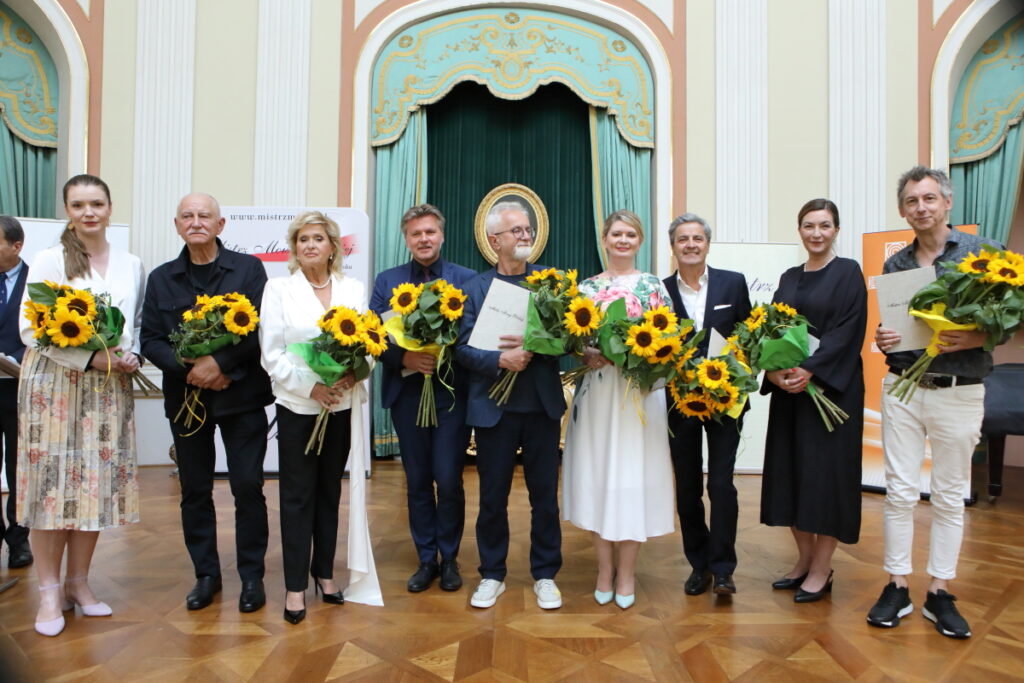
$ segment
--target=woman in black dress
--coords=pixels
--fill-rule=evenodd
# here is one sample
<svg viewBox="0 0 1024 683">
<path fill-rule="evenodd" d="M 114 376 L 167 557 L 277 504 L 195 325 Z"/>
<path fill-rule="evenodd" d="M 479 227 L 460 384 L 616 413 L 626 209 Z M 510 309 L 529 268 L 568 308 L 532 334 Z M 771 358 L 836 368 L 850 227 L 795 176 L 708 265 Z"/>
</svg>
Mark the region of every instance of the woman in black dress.
<svg viewBox="0 0 1024 683">
<path fill-rule="evenodd" d="M 770 526 L 790 526 L 800 556 L 790 572 L 772 584 L 774 589 L 799 589 L 793 599 L 797 602 L 819 601 L 832 587 L 831 559 L 838 542 L 854 544 L 859 538 L 864 385 L 860 354 L 866 326 L 866 287 L 858 262 L 835 256 L 832 247 L 840 228 L 837 206 L 827 199 L 814 199 L 803 206 L 798 215 L 798 231 L 809 256 L 805 264 L 789 269 L 782 276 L 773 301 L 789 304 L 810 321 L 810 333 L 820 340 L 820 347 L 798 367 L 767 372 L 761 393 L 772 393 L 762 485 L 761 522 Z M 804 391 L 811 380 L 850 417 L 829 433 L 812 400 Z"/>
</svg>

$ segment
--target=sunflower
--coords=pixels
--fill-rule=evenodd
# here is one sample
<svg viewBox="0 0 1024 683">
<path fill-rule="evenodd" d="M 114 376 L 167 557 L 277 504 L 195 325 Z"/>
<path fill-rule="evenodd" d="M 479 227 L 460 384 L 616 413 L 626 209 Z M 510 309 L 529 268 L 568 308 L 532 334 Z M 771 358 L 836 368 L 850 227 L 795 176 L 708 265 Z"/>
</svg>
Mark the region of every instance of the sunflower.
<svg viewBox="0 0 1024 683">
<path fill-rule="evenodd" d="M 26 300 L 25 305 L 25 317 L 31 322 L 33 329 L 33 338 L 40 339 L 45 333 L 48 324 L 50 320 L 49 307 L 43 304 L 36 303 L 31 300 Z"/>
<path fill-rule="evenodd" d="M 646 358 L 654 354 L 656 350 L 655 345 L 655 340 L 661 336 L 659 331 L 654 326 L 646 322 L 631 326 L 628 331 L 626 342 L 634 355 Z"/>
<path fill-rule="evenodd" d="M 561 282 L 563 278 L 562 274 L 555 268 L 547 268 L 547 269 L 536 271 L 526 278 L 527 283 L 532 284 L 539 284 L 549 279 L 553 280 L 557 283 Z"/>
<path fill-rule="evenodd" d="M 332 307 L 324 312 L 316 323 L 321 331 L 333 334 L 335 318 L 338 312 L 338 307 Z"/>
<path fill-rule="evenodd" d="M 797 310 L 794 308 L 782 302 L 777 302 L 772 304 L 773 308 L 780 313 L 784 314 L 788 317 L 795 317 L 797 314 Z"/>
<path fill-rule="evenodd" d="M 464 310 L 464 303 L 467 297 L 462 290 L 453 286 L 449 286 L 441 292 L 440 299 L 440 311 L 443 316 L 450 321 L 455 321 L 462 317 Z"/>
<path fill-rule="evenodd" d="M 89 291 L 77 289 L 67 289 L 63 295 L 57 298 L 56 305 L 62 306 L 83 316 L 92 321 L 95 317 L 97 313 L 95 299 Z"/>
<path fill-rule="evenodd" d="M 236 292 L 232 292 L 226 294 L 213 296 L 209 299 L 212 306 L 219 306 L 221 305 L 229 307 L 237 303 L 243 302 L 248 303 L 248 299 L 243 295 Z"/>
<path fill-rule="evenodd" d="M 1005 258 L 993 258 L 988 265 L 988 271 L 983 279 L 988 282 L 995 283 L 1004 283 L 1016 287 L 1024 286 L 1024 265 Z"/>
<path fill-rule="evenodd" d="M 712 409 L 703 396 L 691 391 L 682 397 L 682 401 L 677 401 L 676 408 L 684 415 L 690 417 L 697 417 L 703 421 L 710 417 L 712 413 Z"/>
<path fill-rule="evenodd" d="M 365 329 L 365 326 L 359 314 L 352 310 L 344 307 L 337 307 L 337 312 L 333 319 L 333 327 L 332 332 L 334 337 L 340 344 L 345 346 L 357 344 L 362 340 Z"/>
<path fill-rule="evenodd" d="M 739 389 L 734 385 L 727 383 L 723 383 L 711 397 L 714 405 L 714 409 L 718 412 L 727 412 L 736 406 L 739 398 Z"/>
<path fill-rule="evenodd" d="M 684 352 L 678 355 L 675 361 L 675 368 L 678 374 L 684 374 L 684 367 L 689 360 L 696 354 L 697 348 L 695 347 L 690 347 Z"/>
<path fill-rule="evenodd" d="M 183 313 L 183 320 L 187 321 L 202 320 L 208 312 L 212 309 L 215 304 L 215 299 L 204 294 L 196 296 L 195 304 Z"/>
<path fill-rule="evenodd" d="M 379 327 L 383 324 L 381 320 L 374 310 L 368 310 L 363 314 L 362 318 L 364 325 L 367 329 L 374 327 Z"/>
<path fill-rule="evenodd" d="M 745 325 L 749 331 L 754 331 L 761 327 L 761 325 L 766 321 L 766 312 L 763 306 L 758 306 L 753 309 L 748 317 L 744 322 Z"/>
<path fill-rule="evenodd" d="M 672 361 L 675 356 L 679 353 L 682 347 L 682 340 L 677 336 L 668 336 L 656 340 L 654 344 L 655 348 L 654 354 L 646 358 L 649 364 L 666 364 Z"/>
<path fill-rule="evenodd" d="M 701 385 L 708 389 L 713 390 L 718 388 L 727 382 L 730 377 L 728 366 L 724 361 L 713 359 L 703 359 L 697 366 L 697 377 Z"/>
<path fill-rule="evenodd" d="M 451 286 L 447 281 L 442 278 L 438 278 L 431 286 L 431 288 L 435 293 L 439 293 Z"/>
<path fill-rule="evenodd" d="M 586 336 L 596 332 L 602 320 L 603 316 L 592 300 L 586 297 L 576 297 L 570 302 L 564 319 L 567 330 L 574 336 Z"/>
<path fill-rule="evenodd" d="M 224 323 L 227 330 L 232 333 L 240 336 L 244 336 L 253 331 L 256 327 L 259 319 L 256 309 L 247 301 L 238 301 L 230 306 L 224 317 Z"/>
<path fill-rule="evenodd" d="M 46 334 L 50 336 L 53 343 L 63 347 L 76 347 L 85 344 L 95 333 L 91 323 L 86 317 L 65 307 L 61 306 L 55 308 L 53 318 L 47 324 Z"/>
<path fill-rule="evenodd" d="M 963 273 L 985 275 L 988 271 L 989 262 L 993 259 L 997 257 L 998 253 L 990 252 L 982 248 L 976 257 L 972 251 L 960 261 L 957 267 L 959 271 Z"/>
<path fill-rule="evenodd" d="M 566 288 L 564 293 L 568 297 L 576 297 L 579 293 L 577 284 L 578 272 L 576 269 L 570 269 L 565 272 L 565 284 Z"/>
<path fill-rule="evenodd" d="M 414 285 L 410 283 L 403 283 L 392 289 L 393 295 L 390 300 L 390 304 L 393 310 L 401 314 L 406 314 L 415 311 L 419 296 L 422 291 L 422 285 Z"/>
<path fill-rule="evenodd" d="M 650 323 L 664 334 L 671 334 L 675 332 L 678 324 L 677 316 L 666 306 L 660 306 L 644 313 L 644 320 Z"/>
<path fill-rule="evenodd" d="M 377 324 L 369 324 L 365 326 L 364 341 L 367 351 L 372 356 L 377 357 L 387 349 L 387 341 L 382 328 Z"/>
<path fill-rule="evenodd" d="M 68 285 L 67 285 L 44 279 L 44 283 L 53 290 L 55 296 L 60 297 L 74 290 Z"/>
</svg>

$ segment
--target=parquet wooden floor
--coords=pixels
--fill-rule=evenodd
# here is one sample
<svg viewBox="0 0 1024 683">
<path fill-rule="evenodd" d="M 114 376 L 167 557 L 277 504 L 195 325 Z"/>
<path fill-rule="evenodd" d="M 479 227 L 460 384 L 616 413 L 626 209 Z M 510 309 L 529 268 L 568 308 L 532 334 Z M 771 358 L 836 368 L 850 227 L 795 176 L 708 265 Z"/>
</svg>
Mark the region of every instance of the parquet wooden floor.
<svg viewBox="0 0 1024 683">
<path fill-rule="evenodd" d="M 32 570 L 0 570 L 0 581 L 20 575 L 21 583 L 0 596 L 0 648 L 12 679 L 115 681 L 350 681 L 541 681 L 898 680 L 903 681 L 1020 680 L 1024 673 L 1024 472 L 1008 471 L 1004 499 L 994 505 L 983 501 L 966 513 L 966 537 L 955 592 L 975 637 L 959 642 L 940 636 L 920 614 L 927 579 L 920 573 L 911 584 L 916 611 L 895 630 L 874 629 L 865 624 L 865 615 L 882 588 L 882 497 L 863 495 L 864 525 L 859 545 L 841 546 L 835 557 L 836 586 L 831 599 L 809 605 L 794 605 L 789 592 L 772 592 L 768 583 L 788 569 L 794 555 L 788 530 L 764 528 L 758 522 L 759 476 L 738 476 L 740 503 L 738 593 L 732 600 L 685 596 L 681 585 L 687 574 L 678 534 L 650 540 L 640 552 L 637 604 L 627 611 L 593 602 L 595 569 L 588 535 L 564 524 L 564 566 L 557 579 L 565 602 L 560 610 L 545 612 L 536 607 L 528 570 L 528 500 L 520 471 L 511 500 L 512 537 L 508 590 L 491 610 L 475 610 L 467 602 L 476 581 L 476 548 L 473 534 L 478 486 L 475 470 L 467 467 L 467 527 L 462 557 L 466 587 L 448 594 L 435 587 L 416 596 L 406 592 L 404 583 L 416 564 L 407 529 L 403 474 L 398 463 L 377 464 L 369 489 L 371 525 L 386 607 L 347 604 L 339 608 L 309 599 L 309 617 L 297 628 L 282 621 L 283 596 L 275 480 L 266 483 L 273 530 L 267 562 L 268 607 L 255 614 L 237 612 L 238 578 L 234 575 L 231 509 L 227 481 L 215 487 L 226 588 L 211 608 L 188 613 L 183 600 L 193 581 L 179 526 L 177 482 L 166 468 L 145 468 L 141 474 L 143 523 L 101 535 L 91 585 L 115 609 L 112 618 L 72 617 L 60 638 L 45 638 L 33 632 L 37 584 Z M 914 557 L 921 572 L 926 561 L 927 524 L 918 523 Z"/>
</svg>

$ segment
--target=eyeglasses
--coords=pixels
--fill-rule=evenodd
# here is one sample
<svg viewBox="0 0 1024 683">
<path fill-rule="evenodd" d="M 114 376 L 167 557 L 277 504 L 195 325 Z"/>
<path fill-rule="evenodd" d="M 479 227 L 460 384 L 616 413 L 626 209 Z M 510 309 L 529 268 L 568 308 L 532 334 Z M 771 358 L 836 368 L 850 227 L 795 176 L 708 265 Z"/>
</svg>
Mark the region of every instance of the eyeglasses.
<svg viewBox="0 0 1024 683">
<path fill-rule="evenodd" d="M 517 238 L 522 238 L 525 236 L 533 237 L 536 233 L 535 229 L 531 227 L 518 227 L 518 226 L 508 230 L 492 233 L 492 235 L 496 236 L 510 232 Z"/>
</svg>

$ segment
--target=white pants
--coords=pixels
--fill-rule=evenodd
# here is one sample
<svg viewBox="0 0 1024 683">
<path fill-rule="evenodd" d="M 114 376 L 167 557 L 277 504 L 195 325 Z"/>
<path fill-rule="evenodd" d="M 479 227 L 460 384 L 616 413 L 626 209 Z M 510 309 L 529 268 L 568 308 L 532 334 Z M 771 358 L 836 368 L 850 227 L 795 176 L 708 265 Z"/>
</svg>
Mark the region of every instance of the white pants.
<svg viewBox="0 0 1024 683">
<path fill-rule="evenodd" d="M 905 404 L 886 393 L 897 377 L 889 373 L 882 384 L 881 419 L 886 478 L 885 521 L 885 571 L 894 576 L 912 574 L 913 512 L 919 498 L 920 473 L 925 454 L 925 437 L 930 441 L 932 455 L 930 500 L 933 513 L 931 528 L 928 573 L 936 579 L 950 580 L 954 578 L 963 535 L 963 498 L 970 475 L 971 456 L 979 439 L 984 412 L 984 387 L 983 383 L 935 389 L 918 388 L 909 403 Z"/>
</svg>

